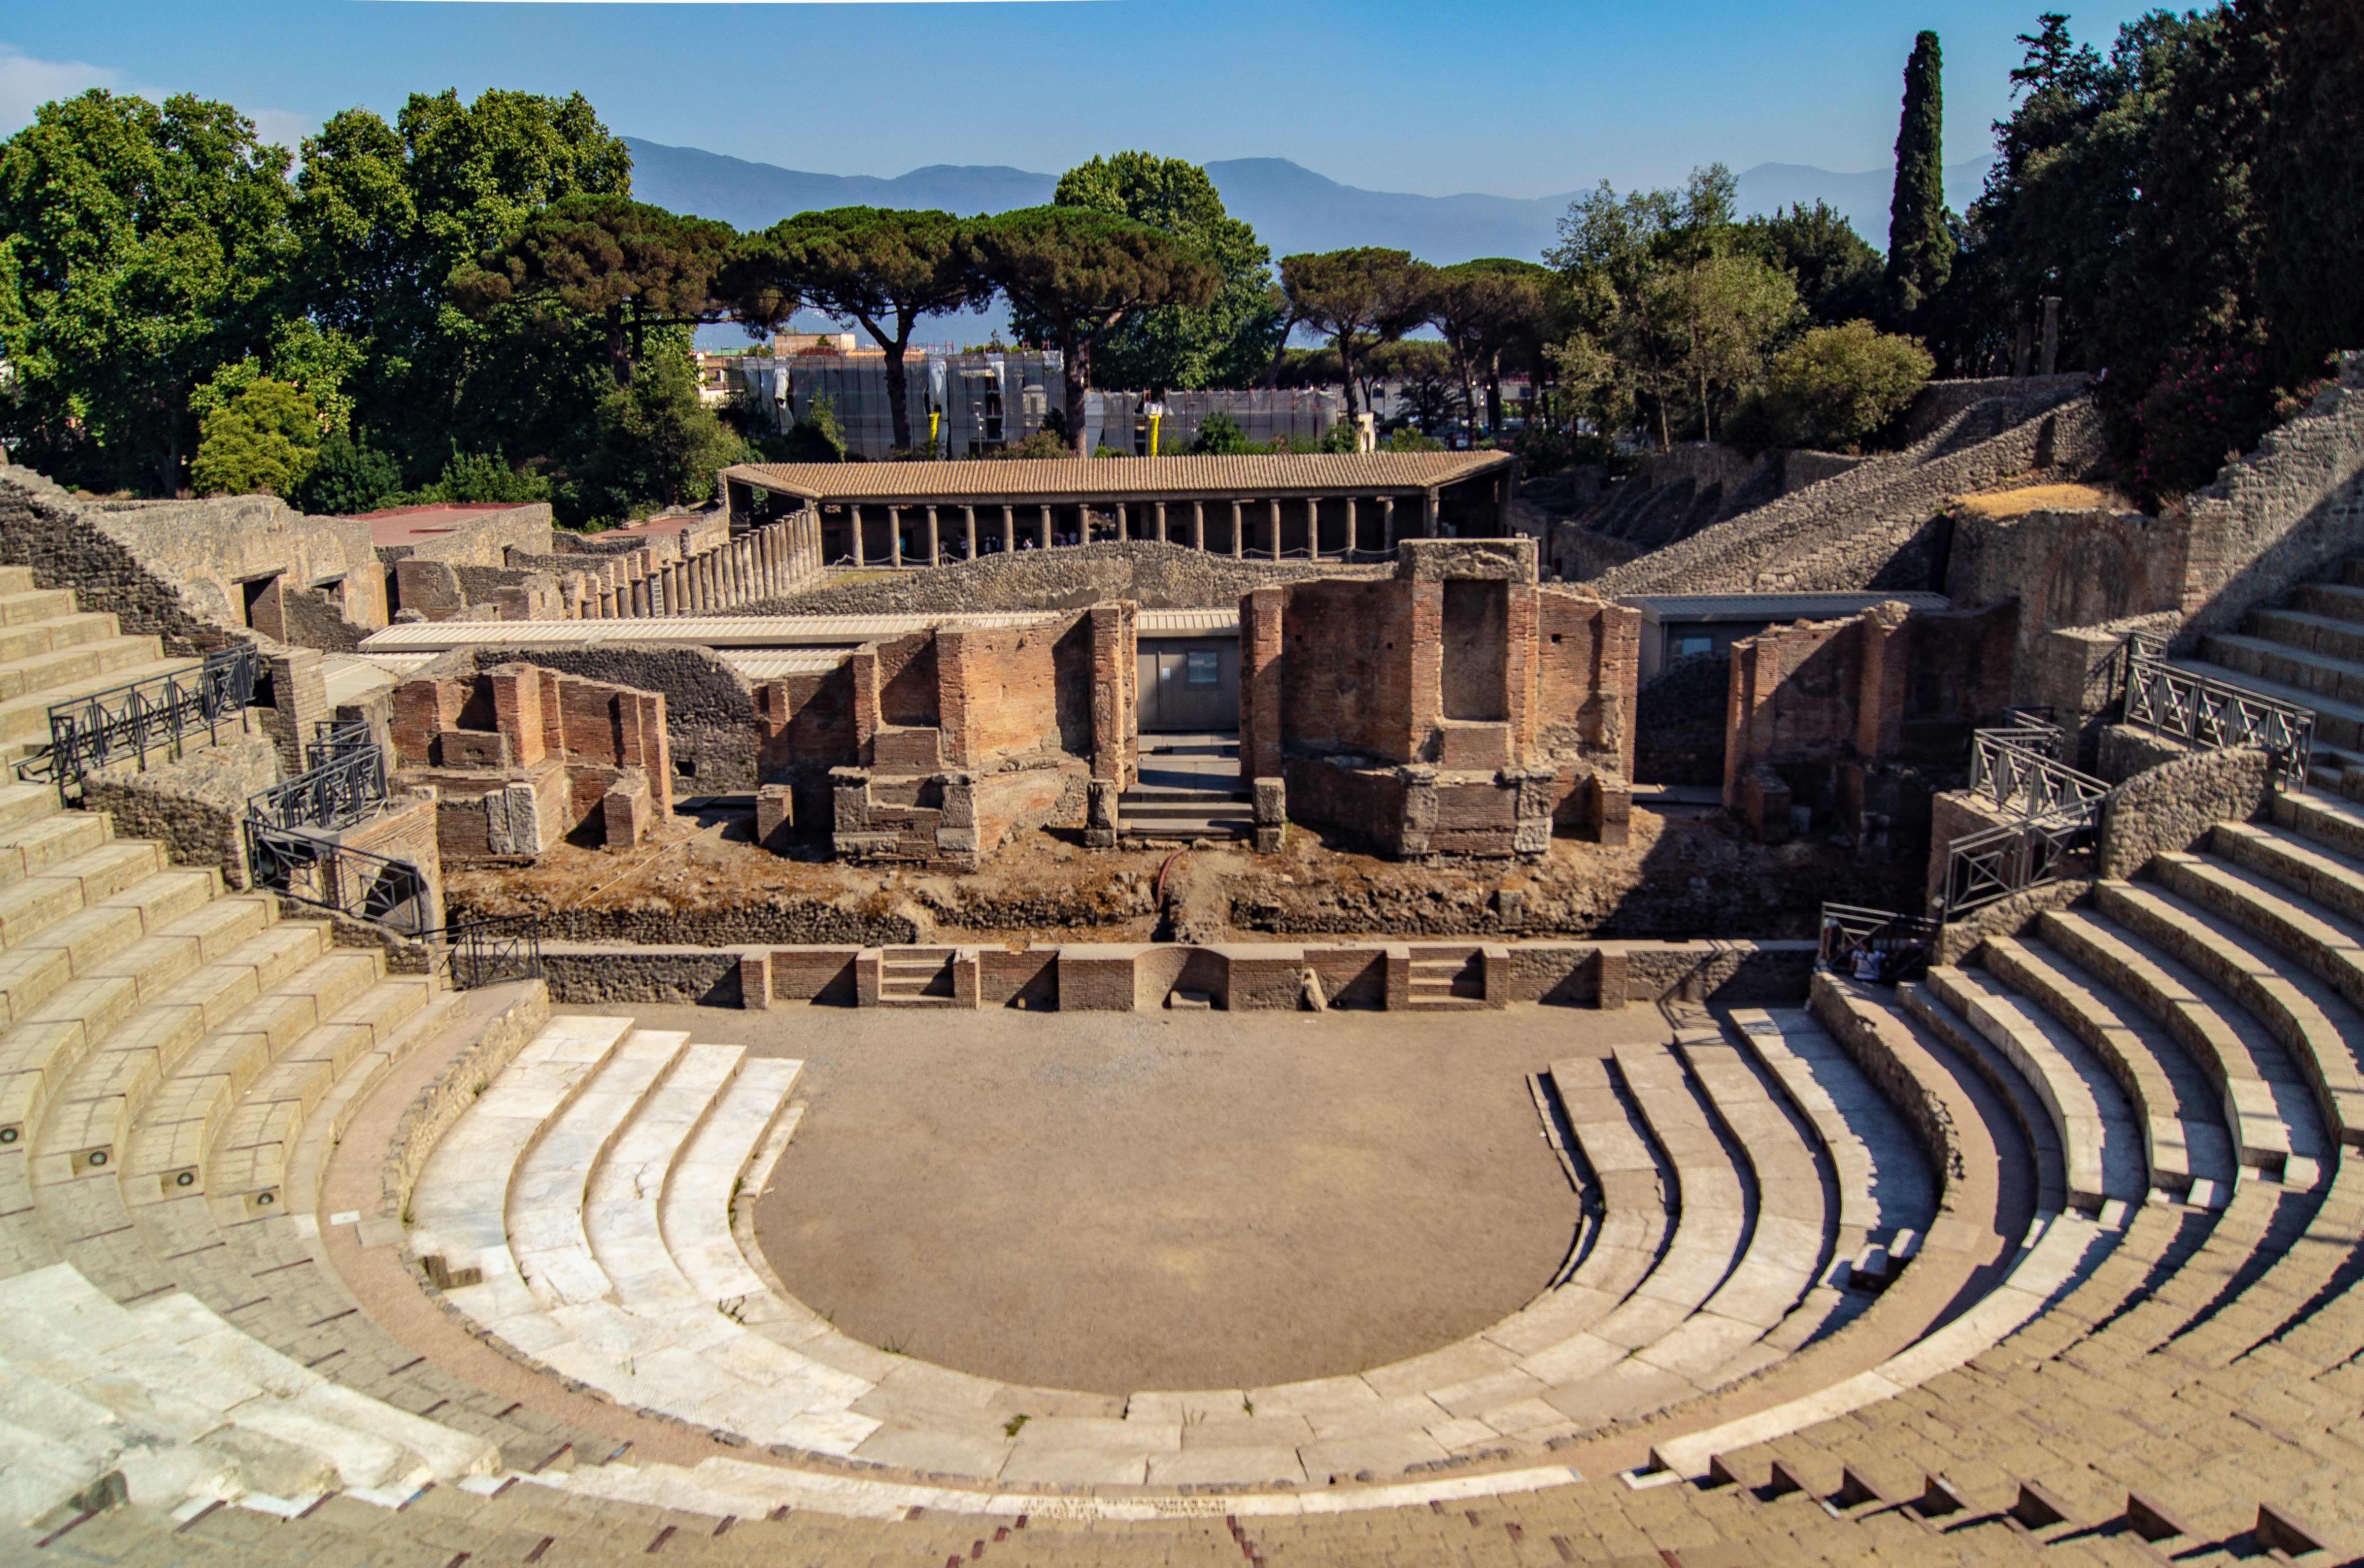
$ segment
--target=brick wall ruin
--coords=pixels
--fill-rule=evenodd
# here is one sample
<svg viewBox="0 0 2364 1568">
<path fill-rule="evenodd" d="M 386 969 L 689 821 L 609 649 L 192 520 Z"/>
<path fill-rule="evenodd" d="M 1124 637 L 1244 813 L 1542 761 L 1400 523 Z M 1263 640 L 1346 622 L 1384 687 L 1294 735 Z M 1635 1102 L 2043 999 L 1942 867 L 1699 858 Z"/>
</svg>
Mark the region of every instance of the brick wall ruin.
<svg viewBox="0 0 2364 1568">
<path fill-rule="evenodd" d="M 1778 626 L 1733 645 L 1728 691 L 1723 798 L 1763 842 L 1782 843 L 1802 822 L 1809 827 L 1835 827 L 1868 851 L 1916 854 L 1929 821 L 1929 797 L 1963 770 L 1972 729 L 1997 721 L 2011 700 L 2018 612 L 2010 603 L 1976 611 L 1929 614 L 1890 601 L 1848 619 Z"/>
<path fill-rule="evenodd" d="M 1323 580 L 1256 589 L 1241 599 L 1241 777 L 1265 797 L 1283 780 L 1288 818 L 1336 830 L 1391 855 L 1541 856 L 1556 826 L 1622 843 L 1630 803 L 1639 612 L 1577 592 L 1535 584 L 1536 541 L 1527 539 L 1444 540 L 1404 540 L 1394 578 Z"/>
<path fill-rule="evenodd" d="M 767 683 L 758 702 L 766 729 L 757 834 L 768 843 L 819 816 L 818 784 L 827 780 L 827 819 L 837 853 L 845 859 L 972 869 L 1012 831 L 1050 822 L 1103 833 L 1112 844 L 1116 798 L 1136 777 L 1136 606 L 1120 600 L 1011 628 L 931 630 L 861 647 L 829 674 Z"/>
<path fill-rule="evenodd" d="M 399 785 L 437 791 L 436 833 L 441 859 L 459 862 L 534 858 L 570 836 L 619 849 L 638 843 L 673 806 L 672 768 L 663 695 L 569 675 L 532 664 L 513 662 L 472 674 L 424 673 L 399 684 L 394 692 L 392 729 Z"/>
</svg>

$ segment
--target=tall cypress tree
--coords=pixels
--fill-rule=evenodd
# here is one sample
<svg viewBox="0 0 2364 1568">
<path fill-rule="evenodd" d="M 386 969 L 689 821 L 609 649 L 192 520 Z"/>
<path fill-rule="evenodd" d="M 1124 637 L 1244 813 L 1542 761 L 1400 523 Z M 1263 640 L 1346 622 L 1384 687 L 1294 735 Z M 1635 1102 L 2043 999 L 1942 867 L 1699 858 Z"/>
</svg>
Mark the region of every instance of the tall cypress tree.
<svg viewBox="0 0 2364 1568">
<path fill-rule="evenodd" d="M 1943 287 L 1950 274 L 1955 250 L 1943 191 L 1941 53 L 1938 37 L 1934 31 L 1921 30 L 1904 72 L 1904 93 L 1898 140 L 1885 288 L 1891 327 L 1908 328 L 1926 300 Z"/>
</svg>

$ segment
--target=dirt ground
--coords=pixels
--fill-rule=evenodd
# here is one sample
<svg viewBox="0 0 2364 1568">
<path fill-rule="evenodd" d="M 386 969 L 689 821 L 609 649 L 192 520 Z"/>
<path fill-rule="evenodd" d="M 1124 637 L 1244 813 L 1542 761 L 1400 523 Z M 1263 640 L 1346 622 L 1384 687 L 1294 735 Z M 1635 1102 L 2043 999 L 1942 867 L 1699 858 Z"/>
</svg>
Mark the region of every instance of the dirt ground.
<svg viewBox="0 0 2364 1568">
<path fill-rule="evenodd" d="M 1524 1075 L 1624 1040 L 1667 1039 L 1667 1023 L 1650 1008 L 1607 1014 L 1557 1008 L 1420 1017 L 1363 1013 L 1118 1015 L 953 1014 L 796 1007 L 766 1013 L 651 1006 L 562 1011 L 629 1011 L 647 1026 L 806 1061 L 797 1092 L 809 1106 L 754 1213 L 760 1243 L 786 1286 L 846 1332 L 875 1345 L 1009 1382 L 1119 1394 L 1143 1389 L 1243 1388 L 1358 1371 L 1453 1343 L 1528 1302 L 1565 1261 L 1578 1204 L 1544 1136 Z"/>
<path fill-rule="evenodd" d="M 537 912 L 550 935 L 729 945 L 747 941 L 1230 941 L 1291 936 L 1590 935 L 1677 939 L 1811 936 L 1823 900 L 1916 908 L 1922 873 L 1919 864 L 1860 865 L 1850 847 L 1813 839 L 1772 848 L 1752 843 L 1720 808 L 1635 809 L 1629 845 L 1617 848 L 1558 838 L 1543 864 L 1488 861 L 1423 866 L 1385 861 L 1295 826 L 1278 855 L 1260 856 L 1230 842 L 1175 856 L 1169 849 L 1088 851 L 1063 829 L 1028 833 L 999 848 L 977 873 L 960 876 L 901 868 L 860 868 L 821 860 L 818 845 L 786 859 L 753 843 L 752 811 L 727 806 L 677 812 L 647 844 L 624 854 L 565 844 L 531 866 L 447 870 L 445 893 L 452 917 Z M 800 934 L 824 916 L 834 925 Z M 748 924 L 769 910 L 772 926 Z"/>
</svg>

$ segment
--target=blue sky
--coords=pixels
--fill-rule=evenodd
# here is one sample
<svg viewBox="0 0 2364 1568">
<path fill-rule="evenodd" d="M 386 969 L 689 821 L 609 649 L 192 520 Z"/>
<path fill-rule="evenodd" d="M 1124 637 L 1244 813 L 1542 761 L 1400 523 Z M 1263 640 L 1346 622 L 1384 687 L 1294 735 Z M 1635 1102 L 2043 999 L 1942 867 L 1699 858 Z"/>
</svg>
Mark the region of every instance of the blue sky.
<svg viewBox="0 0 2364 1568">
<path fill-rule="evenodd" d="M 1674 183 L 1697 163 L 1794 162 L 1854 172 L 1890 161 L 1904 61 L 1918 28 L 1935 28 L 1946 44 L 1947 161 L 1979 156 L 2009 101 L 2006 74 L 2044 0 L 1901 6 L 1833 0 L 1777 4 L 1509 0 L 1484 7 L 1425 0 L 1031 0 L 1027 3 L 686 5 L 338 0 L 195 6 L 185 0 L 74 0 L 17 6 L 0 24 L 0 135 L 25 123 L 39 100 L 89 85 L 227 97 L 283 140 L 356 103 L 390 115 L 411 90 L 584 90 L 614 130 L 820 172 L 892 175 L 926 163 L 999 163 L 1054 172 L 1096 152 L 1136 146 L 1191 160 L 1283 156 L 1351 185 L 1427 194 L 1553 195 L 1609 178 L 1622 186 Z M 2075 12 L 2076 31 L 2104 44 L 2135 6 Z"/>
</svg>

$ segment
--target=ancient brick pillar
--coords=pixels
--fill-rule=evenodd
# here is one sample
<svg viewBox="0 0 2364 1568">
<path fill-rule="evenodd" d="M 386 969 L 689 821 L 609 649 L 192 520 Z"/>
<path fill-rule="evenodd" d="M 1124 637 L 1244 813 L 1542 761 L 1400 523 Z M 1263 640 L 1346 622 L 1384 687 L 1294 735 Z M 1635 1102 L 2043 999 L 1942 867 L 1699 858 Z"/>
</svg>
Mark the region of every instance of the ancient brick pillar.
<svg viewBox="0 0 2364 1568">
<path fill-rule="evenodd" d="M 1284 745 L 1281 720 L 1286 588 L 1266 587 L 1253 590 L 1241 598 L 1239 681 L 1240 716 L 1239 767 L 1243 784 L 1282 773 Z"/>
</svg>

